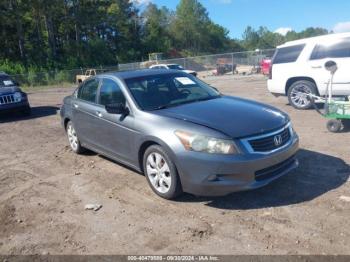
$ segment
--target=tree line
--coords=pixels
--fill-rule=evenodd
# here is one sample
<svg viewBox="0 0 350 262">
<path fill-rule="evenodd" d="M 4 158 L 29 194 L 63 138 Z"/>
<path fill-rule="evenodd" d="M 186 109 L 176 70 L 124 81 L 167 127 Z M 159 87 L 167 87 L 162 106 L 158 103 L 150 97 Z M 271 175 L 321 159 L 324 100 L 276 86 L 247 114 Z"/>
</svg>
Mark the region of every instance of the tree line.
<svg viewBox="0 0 350 262">
<path fill-rule="evenodd" d="M 169 57 L 179 57 L 218 53 L 270 48 L 289 40 L 329 33 L 323 28 L 309 28 L 301 32 L 288 32 L 286 36 L 274 33 L 263 26 L 256 30 L 248 26 L 240 40 L 230 39 L 228 30 L 212 21 L 205 7 L 197 0 L 181 0 L 175 10 L 171 10 L 165 7 L 159 7 L 151 2 L 143 11 L 132 1 L 126 0 L 0 0 L 0 31 L 1 37 L 0 62 L 0 70 L 6 71 L 13 74 L 52 69 L 64 69 L 103 65 L 114 65 L 121 63 L 146 60 L 149 53 L 160 52 Z"/>
</svg>

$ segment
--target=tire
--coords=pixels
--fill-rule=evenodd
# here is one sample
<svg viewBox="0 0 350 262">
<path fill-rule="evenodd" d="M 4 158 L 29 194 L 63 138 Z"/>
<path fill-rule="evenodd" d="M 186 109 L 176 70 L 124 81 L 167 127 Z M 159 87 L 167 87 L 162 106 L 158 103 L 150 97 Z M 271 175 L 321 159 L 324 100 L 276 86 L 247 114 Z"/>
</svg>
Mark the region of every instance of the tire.
<svg viewBox="0 0 350 262">
<path fill-rule="evenodd" d="M 313 105 L 311 99 L 305 94 L 317 94 L 317 89 L 316 84 L 310 81 L 302 80 L 301 81 L 297 81 L 295 82 L 289 87 L 288 92 L 288 100 L 290 105 L 299 110 L 303 110 L 310 109 Z"/>
<path fill-rule="evenodd" d="M 344 129 L 349 130 L 350 130 L 350 119 L 344 119 L 341 121 Z"/>
<path fill-rule="evenodd" d="M 337 133 L 341 131 L 343 126 L 341 121 L 340 120 L 332 119 L 327 122 L 327 128 L 330 132 L 335 133 Z"/>
<path fill-rule="evenodd" d="M 163 198 L 168 200 L 173 199 L 177 197 L 182 194 L 182 188 L 179 176 L 176 168 L 173 162 L 163 148 L 157 145 L 153 145 L 148 148 L 145 152 L 143 158 L 143 166 L 144 174 L 152 190 L 159 196 Z"/>
<path fill-rule="evenodd" d="M 85 148 L 81 146 L 80 140 L 79 139 L 77 135 L 72 121 L 69 121 L 66 126 L 66 129 L 68 141 L 71 148 L 74 153 L 79 154 L 85 152 Z"/>
</svg>

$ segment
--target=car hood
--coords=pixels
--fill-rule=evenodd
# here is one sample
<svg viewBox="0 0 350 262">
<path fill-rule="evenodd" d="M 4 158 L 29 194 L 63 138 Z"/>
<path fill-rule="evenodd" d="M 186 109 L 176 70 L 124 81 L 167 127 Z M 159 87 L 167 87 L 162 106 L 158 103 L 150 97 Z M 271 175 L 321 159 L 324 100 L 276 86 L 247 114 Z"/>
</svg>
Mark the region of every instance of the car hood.
<svg viewBox="0 0 350 262">
<path fill-rule="evenodd" d="M 282 127 L 288 123 L 289 119 L 288 115 L 273 107 L 256 102 L 244 99 L 226 96 L 219 97 L 221 98 L 181 105 L 176 107 L 156 111 L 156 114 L 191 122 L 200 125 L 219 131 L 233 138 L 238 138 L 251 136 L 275 130 Z"/>
<path fill-rule="evenodd" d="M 190 70 L 183 70 L 183 72 L 190 74 L 195 72 L 196 71 Z"/>
<path fill-rule="evenodd" d="M 10 94 L 15 92 L 19 92 L 20 90 L 21 89 L 16 86 L 5 87 L 1 87 L 0 85 L 0 95 Z"/>
</svg>

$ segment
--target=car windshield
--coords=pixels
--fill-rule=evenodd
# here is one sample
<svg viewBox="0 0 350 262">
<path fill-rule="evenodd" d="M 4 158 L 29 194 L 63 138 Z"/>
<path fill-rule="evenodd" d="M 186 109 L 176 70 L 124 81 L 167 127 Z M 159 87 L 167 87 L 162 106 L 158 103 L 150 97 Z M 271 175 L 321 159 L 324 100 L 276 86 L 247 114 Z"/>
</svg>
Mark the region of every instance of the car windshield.
<svg viewBox="0 0 350 262">
<path fill-rule="evenodd" d="M 220 93 L 216 90 L 200 80 L 194 77 L 181 73 L 176 74 L 166 74 L 154 75 L 142 77 L 126 79 L 125 81 L 134 98 L 141 109 L 147 111 L 157 110 L 177 106 L 183 104 L 191 103 L 213 99 L 220 97 Z"/>
<path fill-rule="evenodd" d="M 0 75 L 0 89 L 1 87 L 14 86 L 15 84 L 9 76 L 5 75 Z"/>
<path fill-rule="evenodd" d="M 170 69 L 179 70 L 184 70 L 184 68 L 182 66 L 174 64 L 175 65 L 168 65 L 169 70 Z"/>
</svg>

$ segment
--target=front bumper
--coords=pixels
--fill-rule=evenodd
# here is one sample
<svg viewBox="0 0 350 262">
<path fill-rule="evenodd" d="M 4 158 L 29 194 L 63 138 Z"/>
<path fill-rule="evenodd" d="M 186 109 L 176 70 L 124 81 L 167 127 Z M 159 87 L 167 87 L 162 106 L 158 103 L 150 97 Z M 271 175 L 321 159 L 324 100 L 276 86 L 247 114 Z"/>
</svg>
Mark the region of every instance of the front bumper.
<svg viewBox="0 0 350 262">
<path fill-rule="evenodd" d="M 21 102 L 6 104 L 4 104 L 0 105 L 0 113 L 15 112 L 24 110 L 30 107 L 28 100 L 22 100 Z"/>
<path fill-rule="evenodd" d="M 229 194 L 233 192 L 249 190 L 265 186 L 274 180 L 288 173 L 292 170 L 298 167 L 298 161 L 295 156 L 298 150 L 299 140 L 295 134 L 288 146 L 278 151 L 268 154 L 263 155 L 258 153 L 234 155 L 212 155 L 204 153 L 189 152 L 178 154 L 176 163 L 181 179 L 182 186 L 184 191 L 195 195 L 204 196 L 221 196 Z"/>
</svg>

